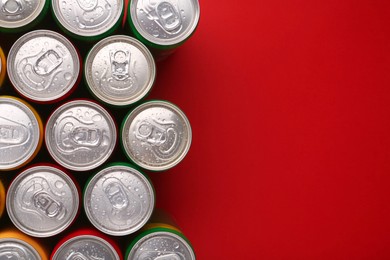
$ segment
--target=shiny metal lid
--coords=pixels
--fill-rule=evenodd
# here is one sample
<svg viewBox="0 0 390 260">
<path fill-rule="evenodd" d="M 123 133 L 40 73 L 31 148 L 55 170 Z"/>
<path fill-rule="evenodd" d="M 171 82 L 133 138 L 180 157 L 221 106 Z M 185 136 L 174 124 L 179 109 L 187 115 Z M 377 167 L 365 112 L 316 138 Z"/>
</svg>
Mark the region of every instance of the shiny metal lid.
<svg viewBox="0 0 390 260">
<path fill-rule="evenodd" d="M 119 20 L 121 18 L 124 6 L 124 0 L 68 0 L 64 1 L 56 0 L 52 0 L 52 6 L 55 17 L 65 29 L 76 35 L 83 36 L 98 36 L 110 30 Z"/>
<path fill-rule="evenodd" d="M 200 13 L 200 9 L 198 0 L 132 0 L 130 7 L 130 18 L 137 31 L 141 34 L 142 37 L 152 43 L 160 45 L 175 45 L 184 41 L 191 35 L 196 28 L 199 20 Z"/>
<path fill-rule="evenodd" d="M 106 38 L 95 45 L 86 58 L 85 67 L 85 77 L 88 85 L 95 96 L 106 103 L 119 106 L 128 105 L 136 102 L 143 98 L 149 91 L 153 85 L 156 73 L 156 69 L 154 60 L 150 52 L 142 43 L 135 39 L 128 36 L 121 35 L 117 35 Z"/>
<path fill-rule="evenodd" d="M 77 100 L 66 103 L 55 110 L 48 120 L 46 128 L 45 137 L 46 145 L 50 154 L 57 163 L 69 169 L 77 171 L 85 171 L 93 169 L 101 165 L 109 158 L 113 151 L 116 143 L 117 133 L 115 124 L 109 113 L 102 107 L 94 102 L 83 100 Z"/>
<path fill-rule="evenodd" d="M 128 255 L 127 260 L 147 260 L 151 259 L 156 260 L 195 260 L 196 258 L 193 250 L 191 246 L 187 243 L 185 239 L 176 234 L 169 232 L 160 231 L 158 232 L 154 232 L 142 237 L 133 247 Z"/>
<path fill-rule="evenodd" d="M 153 211 L 155 202 L 155 197 L 153 188 L 149 180 L 142 174 L 133 168 L 126 166 L 117 165 L 106 168 L 95 175 L 87 185 L 84 196 L 84 206 L 87 216 L 91 222 L 96 228 L 105 233 L 110 235 L 119 236 L 127 235 L 133 233 L 141 228 L 149 219 Z"/>
<path fill-rule="evenodd" d="M 12 238 L 2 238 L 4 239 L 0 239 L 0 260 L 40 260 L 41 258 L 37 251 L 30 245 L 27 243 L 21 240 Z"/>
<path fill-rule="evenodd" d="M 36 152 L 40 143 L 40 139 L 42 135 L 39 123 L 33 111 L 25 104 L 17 99 L 0 95 L 0 170 L 14 169 L 26 163 Z"/>
<path fill-rule="evenodd" d="M 119 260 L 120 258 L 118 254 L 112 246 L 106 241 L 96 236 L 86 235 L 82 235 L 73 238 L 67 241 L 62 245 L 58 249 L 53 256 L 52 260 L 104 260 Z"/>
<path fill-rule="evenodd" d="M 19 28 L 29 24 L 33 21 L 39 16 L 43 9 L 45 5 L 46 0 L 2 0 L 0 3 L 0 27 L 12 29 L 15 28 Z"/>
<path fill-rule="evenodd" d="M 137 107 L 129 114 L 125 120 L 121 134 L 124 149 L 129 158 L 138 165 L 148 170 L 161 171 L 171 168 L 180 162 L 185 156 L 190 148 L 192 137 L 192 133 L 190 124 L 184 113 L 177 107 L 169 102 L 161 101 L 149 101 Z"/>
<path fill-rule="evenodd" d="M 56 168 L 48 166 L 37 166 L 26 170 L 16 177 L 11 184 L 7 193 L 6 206 L 9 217 L 16 227 L 26 234 L 37 237 L 49 237 L 60 233 L 68 227 L 74 220 L 78 212 L 79 204 L 79 195 L 78 190 L 71 178 L 62 171 Z"/>
<path fill-rule="evenodd" d="M 38 101 L 52 101 L 61 98 L 69 92 L 75 84 L 78 78 L 80 69 L 80 63 L 77 51 L 69 40 L 60 34 L 52 31 L 44 30 L 38 30 L 27 33 L 17 40 L 12 47 L 9 53 L 7 63 L 7 70 L 11 82 L 20 93 L 31 100 Z"/>
</svg>

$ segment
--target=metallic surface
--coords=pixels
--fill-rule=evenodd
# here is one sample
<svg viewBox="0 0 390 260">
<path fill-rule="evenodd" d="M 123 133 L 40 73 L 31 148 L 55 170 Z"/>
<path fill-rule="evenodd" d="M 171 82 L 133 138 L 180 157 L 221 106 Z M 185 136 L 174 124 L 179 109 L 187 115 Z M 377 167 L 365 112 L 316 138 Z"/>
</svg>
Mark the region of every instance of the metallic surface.
<svg viewBox="0 0 390 260">
<path fill-rule="evenodd" d="M 1 239 L 0 240 L 0 260 L 40 260 L 41 258 L 37 251 L 30 245 L 22 240 L 11 238 L 3 238 Z"/>
<path fill-rule="evenodd" d="M 13 28 L 19 28 L 29 24 L 33 21 L 39 16 L 43 9 L 45 5 L 45 0 L 2 0 L 0 3 L 0 27 L 12 29 Z"/>
<path fill-rule="evenodd" d="M 144 97 L 149 91 L 153 85 L 156 73 L 156 69 L 154 60 L 149 50 L 141 43 L 137 40 L 128 36 L 117 35 L 105 39 L 96 44 L 87 56 L 85 64 L 85 76 L 88 85 L 95 96 L 106 103 L 114 105 L 128 105 L 138 101 Z"/>
<path fill-rule="evenodd" d="M 149 234 L 144 236 L 138 241 L 136 243 L 130 251 L 127 260 L 147 260 L 151 259 L 156 260 L 195 260 L 196 258 L 192 248 L 183 238 L 176 234 L 169 232 L 161 231 L 153 232 Z"/>
<path fill-rule="evenodd" d="M 184 113 L 177 107 L 170 103 L 163 101 L 151 101 L 143 104 L 134 109 L 125 119 L 121 135 L 124 149 L 129 158 L 138 165 L 146 169 L 158 171 L 169 169 L 179 163 L 185 156 L 190 148 L 192 136 L 191 127 L 189 122 Z"/>
<path fill-rule="evenodd" d="M 98 36 L 110 30 L 119 20 L 122 14 L 124 6 L 123 0 L 91 0 L 87 1 L 81 0 L 68 0 L 66 1 L 52 0 L 52 8 L 57 19 L 65 29 L 76 35 L 83 36 Z"/>
<path fill-rule="evenodd" d="M 16 227 L 26 234 L 37 237 L 47 237 L 55 235 L 65 230 L 74 220 L 78 212 L 79 204 L 79 196 L 77 188 L 70 177 L 60 170 L 56 168 L 48 166 L 36 166 L 26 170 L 16 177 L 10 186 L 7 195 L 6 206 L 9 217 Z"/>
<path fill-rule="evenodd" d="M 66 103 L 53 112 L 47 123 L 45 137 L 46 145 L 51 156 L 61 165 L 69 169 L 77 171 L 84 171 L 93 169 L 101 165 L 109 158 L 113 151 L 116 143 L 117 134 L 115 124 L 112 118 L 104 108 L 93 102 L 82 100 L 77 100 Z"/>
<path fill-rule="evenodd" d="M 154 208 L 155 199 L 153 187 L 148 179 L 138 171 L 131 167 L 118 165 L 105 168 L 93 177 L 86 187 L 84 197 L 84 206 L 87 216 L 93 225 L 101 231 L 110 235 L 119 236 L 127 235 L 133 233 L 138 230 L 149 220 Z"/>
<path fill-rule="evenodd" d="M 200 10 L 198 0 L 132 0 L 130 7 L 130 18 L 135 28 L 141 35 L 144 38 L 150 42 L 159 45 L 174 45 L 183 41 L 189 37 L 196 28 L 199 20 Z"/>
<path fill-rule="evenodd" d="M 42 140 L 42 123 L 34 110 L 21 100 L 12 97 L 4 96 L 0 96 L 0 170 L 6 170 L 18 168 L 28 162 L 36 154 L 40 147 Z"/>
<path fill-rule="evenodd" d="M 6 58 L 4 53 L 1 47 L 0 48 L 0 87 L 1 87 L 4 81 L 6 73 Z"/>
<path fill-rule="evenodd" d="M 0 178 L 0 218 L 2 217 L 5 207 L 6 195 L 4 186 Z"/>
<path fill-rule="evenodd" d="M 85 235 L 81 235 L 73 238 L 67 241 L 63 244 L 57 250 L 52 258 L 54 260 L 62 260 L 66 259 L 73 260 L 98 260 L 102 259 L 113 260 L 119 260 L 120 258 L 113 247 L 107 242 L 101 238 L 95 236 Z"/>
<path fill-rule="evenodd" d="M 69 92 L 75 84 L 78 78 L 80 69 L 80 63 L 78 54 L 72 43 L 63 36 L 53 31 L 41 30 L 37 30 L 24 35 L 15 42 L 10 51 L 8 57 L 8 74 L 11 82 L 15 87 L 19 93 L 34 101 L 52 101 L 61 98 Z"/>
</svg>

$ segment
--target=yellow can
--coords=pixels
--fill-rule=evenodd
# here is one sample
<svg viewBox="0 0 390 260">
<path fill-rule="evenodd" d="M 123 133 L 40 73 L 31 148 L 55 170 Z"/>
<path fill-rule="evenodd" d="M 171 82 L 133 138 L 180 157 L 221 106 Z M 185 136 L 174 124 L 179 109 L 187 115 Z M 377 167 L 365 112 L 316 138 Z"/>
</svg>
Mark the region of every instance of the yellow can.
<svg viewBox="0 0 390 260">
<path fill-rule="evenodd" d="M 7 247 L 4 248 L 0 247 L 0 255 L 5 257 L 5 259 L 36 259 L 49 260 L 49 251 L 37 240 L 30 237 L 15 229 L 9 229 L 0 231 L 0 243 L 7 243 Z"/>
<path fill-rule="evenodd" d="M 6 58 L 4 53 L 1 47 L 0 48 L 0 87 L 1 87 L 4 81 L 6 73 Z"/>
<path fill-rule="evenodd" d="M 6 197 L 4 186 L 0 178 L 0 219 L 2 216 L 4 211 L 5 205 L 5 195 Z"/>
<path fill-rule="evenodd" d="M 42 121 L 35 109 L 26 102 L 18 98 L 9 96 L 0 96 L 0 128 L 1 132 L 0 141 L 0 146 L 1 150 L 0 157 L 0 171 L 17 169 L 24 166 L 32 160 L 38 153 L 41 147 L 43 139 L 43 126 Z"/>
</svg>

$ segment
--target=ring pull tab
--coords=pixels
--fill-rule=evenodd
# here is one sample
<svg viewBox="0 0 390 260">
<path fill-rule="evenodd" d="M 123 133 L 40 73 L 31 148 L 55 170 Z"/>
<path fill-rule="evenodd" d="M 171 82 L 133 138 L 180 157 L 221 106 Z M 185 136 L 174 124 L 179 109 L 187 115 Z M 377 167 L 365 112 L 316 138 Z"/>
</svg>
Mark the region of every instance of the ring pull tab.
<svg viewBox="0 0 390 260">
<path fill-rule="evenodd" d="M 115 52 L 110 52 L 111 71 L 114 78 L 119 81 L 123 81 L 129 78 L 130 78 L 130 63 L 131 55 L 129 51 L 123 52 L 125 51 L 117 51 Z"/>
<path fill-rule="evenodd" d="M 78 5 L 85 11 L 89 12 L 94 10 L 97 6 L 98 4 L 98 0 L 77 0 Z"/>
<path fill-rule="evenodd" d="M 77 127 L 73 129 L 74 130 L 70 133 L 70 137 L 76 146 L 93 147 L 97 147 L 101 144 L 103 137 L 102 138 L 102 133 L 100 129 L 95 129 L 84 127 Z"/>
<path fill-rule="evenodd" d="M 124 189 L 120 183 L 118 182 L 112 182 L 105 187 L 104 192 L 106 195 L 111 204 L 115 209 L 120 210 L 127 207 L 129 203 L 129 200 Z"/>
<path fill-rule="evenodd" d="M 158 21 L 163 29 L 167 32 L 170 33 L 177 33 L 180 29 L 182 25 L 182 20 L 181 16 L 179 12 L 175 7 L 175 6 L 168 2 L 163 1 L 159 3 L 156 7 L 156 13 L 158 17 Z"/>
<path fill-rule="evenodd" d="M 2 3 L 2 12 L 3 12 L 8 16 L 15 16 L 19 15 L 23 13 L 25 9 L 24 1 L 22 0 L 3 0 Z"/>
<path fill-rule="evenodd" d="M 34 193 L 33 200 L 34 206 L 41 211 L 48 217 L 51 218 L 55 218 L 59 216 L 63 213 L 64 209 L 62 204 L 54 200 L 50 195 L 45 192 L 39 192 L 35 194 Z"/>
<path fill-rule="evenodd" d="M 52 50 L 47 50 L 43 55 L 38 58 L 33 66 L 34 72 L 39 75 L 42 76 L 46 76 L 50 74 L 62 64 L 63 60 L 62 58 L 56 51 Z"/>
</svg>

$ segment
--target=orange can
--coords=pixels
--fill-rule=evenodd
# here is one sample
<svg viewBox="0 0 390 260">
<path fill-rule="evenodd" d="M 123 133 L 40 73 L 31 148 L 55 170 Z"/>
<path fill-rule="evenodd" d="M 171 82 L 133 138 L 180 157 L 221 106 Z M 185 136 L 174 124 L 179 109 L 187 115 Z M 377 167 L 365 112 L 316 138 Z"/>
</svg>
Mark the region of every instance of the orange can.
<svg viewBox="0 0 390 260">
<path fill-rule="evenodd" d="M 30 237 L 15 229 L 8 229 L 0 231 L 0 256 L 5 256 L 5 259 L 36 259 L 49 260 L 49 251 L 37 240 Z M 2 244 L 7 246 L 1 246 Z"/>
<path fill-rule="evenodd" d="M 0 219 L 2 216 L 4 211 L 5 205 L 5 191 L 4 186 L 0 178 Z"/>
<path fill-rule="evenodd" d="M 4 53 L 1 47 L 0 48 L 0 87 L 1 87 L 4 81 L 6 73 L 6 58 Z"/>
</svg>

